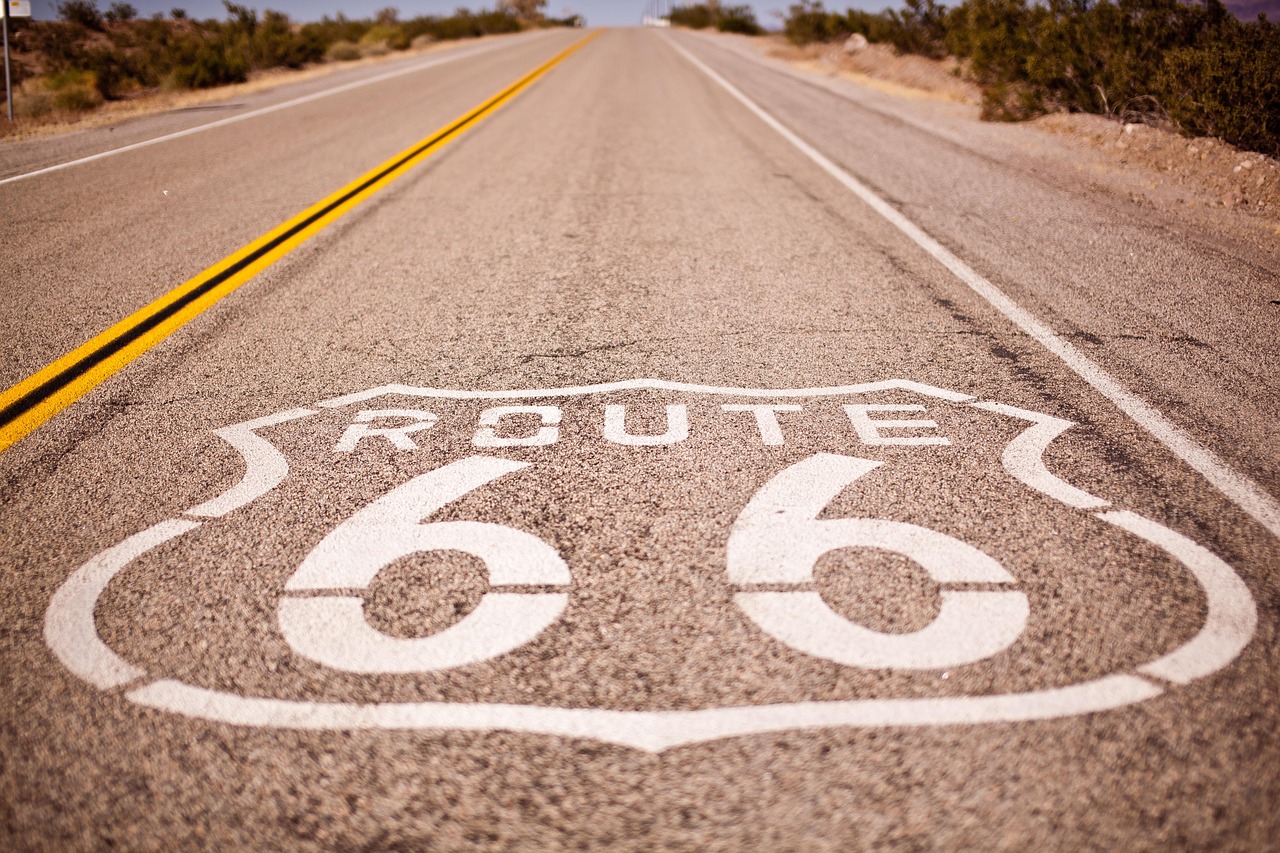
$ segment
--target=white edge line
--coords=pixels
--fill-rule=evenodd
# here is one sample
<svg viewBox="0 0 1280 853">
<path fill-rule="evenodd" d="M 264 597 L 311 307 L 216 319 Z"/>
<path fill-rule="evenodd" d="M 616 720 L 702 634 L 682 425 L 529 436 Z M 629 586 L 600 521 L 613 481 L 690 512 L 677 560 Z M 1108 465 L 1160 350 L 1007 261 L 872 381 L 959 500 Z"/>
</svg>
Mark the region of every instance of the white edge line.
<svg viewBox="0 0 1280 853">
<path fill-rule="evenodd" d="M 418 64 L 365 79 L 356 81 L 238 115 L 95 154 L 25 173 L 0 179 L 0 186 L 77 166 L 258 117 L 409 74 L 425 70 L 455 61 L 479 55 L 515 43 L 505 40 L 495 44 L 476 46 L 469 49 L 459 45 L 459 52 Z"/>
<path fill-rule="evenodd" d="M 1056 356 L 1082 379 L 1148 432 L 1275 536 L 1280 539 L 1280 502 L 1250 479 L 1236 472 L 1211 451 L 1199 444 L 1185 431 L 1128 390 L 1071 344 L 1060 337 L 878 195 L 799 137 L 682 46 L 669 39 L 670 46 L 750 111 L 934 258 L 1019 328 Z"/>
<path fill-rule="evenodd" d="M 254 430 L 280 424 L 317 414 L 313 409 L 294 409 L 215 430 L 214 433 L 232 445 L 243 458 L 245 465 L 245 473 L 239 482 L 220 495 L 185 511 L 186 515 L 205 517 L 220 517 L 251 502 L 272 490 L 286 478 L 289 469 L 287 460 L 272 443 L 256 434 Z"/>
<path fill-rule="evenodd" d="M 122 659 L 103 642 L 96 629 L 94 614 L 97 601 L 113 577 L 144 553 L 200 526 L 201 522 L 173 519 L 152 526 L 99 553 L 72 573 L 54 594 L 45 615 L 44 632 L 47 645 L 71 672 L 102 689 L 120 686 L 144 677 L 145 672 Z"/>
<path fill-rule="evenodd" d="M 983 697 L 949 697 L 922 699 L 881 699 L 712 708 L 690 711 L 624 711 L 501 704 L 417 703 L 358 704 L 352 703 L 321 703 L 240 696 L 169 680 L 157 681 L 126 693 L 128 699 L 142 706 L 235 725 L 290 729 L 375 729 L 500 730 L 594 739 L 656 753 L 670 748 L 752 734 L 834 727 L 926 726 L 1043 720 L 1113 709 L 1157 697 L 1163 688 L 1135 676 L 1115 675 L 1080 684 L 1026 693 Z"/>
<path fill-rule="evenodd" d="M 854 385 L 795 389 L 768 389 L 702 385 L 646 378 L 641 378 L 600 384 L 554 388 L 486 391 L 439 389 L 398 384 L 390 384 L 318 402 L 317 407 L 340 408 L 383 396 L 397 395 L 436 398 L 492 400 L 576 396 L 631 390 L 656 390 L 729 396 L 791 398 L 861 394 L 893 390 L 908 391 L 957 403 L 972 402 L 976 397 L 912 381 L 894 379 Z"/>
</svg>

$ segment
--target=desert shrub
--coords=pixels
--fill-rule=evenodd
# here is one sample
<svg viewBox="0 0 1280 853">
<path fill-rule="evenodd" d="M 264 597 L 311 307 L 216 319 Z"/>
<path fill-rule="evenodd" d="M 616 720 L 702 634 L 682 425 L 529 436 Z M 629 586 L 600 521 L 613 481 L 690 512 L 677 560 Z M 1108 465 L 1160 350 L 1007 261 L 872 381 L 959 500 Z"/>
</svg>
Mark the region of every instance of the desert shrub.
<svg viewBox="0 0 1280 853">
<path fill-rule="evenodd" d="M 98 96 L 98 102 L 115 98 L 125 89 L 136 87 L 133 70 L 125 57 L 114 51 L 106 49 L 96 49 L 86 53 L 76 67 L 81 71 L 87 73 Z"/>
<path fill-rule="evenodd" d="M 669 18 L 672 25 L 695 29 L 706 29 L 714 24 L 710 7 L 701 3 L 697 5 L 676 7 L 672 9 Z"/>
<path fill-rule="evenodd" d="M 198 89 L 243 82 L 247 79 L 249 67 L 242 57 L 227 53 L 214 44 L 206 44 L 199 47 L 190 61 L 174 67 L 169 76 L 169 84 L 175 88 Z"/>
<path fill-rule="evenodd" d="M 91 81 L 89 85 L 69 87 L 55 93 L 53 103 L 55 109 L 71 112 L 81 112 L 94 109 L 104 101 Z"/>
<path fill-rule="evenodd" d="M 20 53 L 38 56 L 43 78 L 22 90 L 28 116 L 60 110 L 85 109 L 148 87 L 205 88 L 243 81 L 253 70 L 297 66 L 326 59 L 337 61 L 406 48 L 417 39 L 431 41 L 519 31 L 524 25 L 511 13 L 502 9 L 474 12 L 462 8 L 449 17 L 426 16 L 401 21 L 394 9 L 383 9 L 374 20 L 352 20 L 340 15 L 298 27 L 284 13 L 268 10 L 262 12 L 235 2 L 224 2 L 225 20 L 190 20 L 182 9 L 172 9 L 168 20 L 161 14 L 138 20 L 129 3 L 113 3 L 108 13 L 111 24 L 106 28 L 93 0 L 70 0 L 58 6 L 62 21 L 15 23 L 14 36 Z M 76 84 L 48 83 L 63 74 L 78 75 Z"/>
<path fill-rule="evenodd" d="M 993 120 L 1020 120 L 1058 109 L 1114 115 L 1129 120 L 1168 120 L 1187 132 L 1209 134 L 1268 153 L 1280 153 L 1280 28 L 1264 19 L 1244 23 L 1231 16 L 1220 0 L 966 0 L 949 9 L 931 0 L 908 0 L 902 11 L 832 13 L 810 0 L 791 6 L 784 32 L 794 44 L 836 41 L 858 31 L 871 41 L 891 44 L 897 51 L 939 58 L 947 54 L 964 59 L 970 76 L 983 87 L 983 117 Z"/>
<path fill-rule="evenodd" d="M 301 27 L 300 36 L 304 39 L 326 47 L 338 41 L 345 41 L 353 44 L 358 43 L 372 25 L 371 21 L 351 20 L 340 14 L 332 18 L 326 16 L 319 21 L 305 24 Z"/>
<path fill-rule="evenodd" d="M 282 13 L 267 10 L 249 35 L 244 49 L 248 63 L 254 68 L 299 67 L 310 62 L 319 61 L 325 53 L 321 47 L 302 38 L 295 32 L 288 17 Z"/>
<path fill-rule="evenodd" d="M 411 40 L 402 27 L 395 23 L 377 23 L 360 38 L 361 45 L 372 46 L 381 45 L 393 50 L 404 50 L 408 48 Z"/>
<path fill-rule="evenodd" d="M 876 34 L 880 40 L 890 42 L 898 52 L 923 55 L 932 58 L 940 58 L 946 55 L 945 37 L 946 33 L 945 18 L 948 11 L 933 0 L 906 0 L 903 10 L 888 10 L 885 14 L 885 20 L 882 31 Z"/>
<path fill-rule="evenodd" d="M 131 21 L 137 17 L 137 9 L 129 3 L 117 2 L 113 2 L 105 14 L 106 20 L 115 23 L 121 23 Z"/>
<path fill-rule="evenodd" d="M 1238 36 L 1195 47 L 1178 48 L 1168 55 L 1160 71 L 1156 88 L 1163 93 L 1163 106 L 1171 120 L 1193 133 L 1217 136 L 1248 148 L 1273 154 L 1280 154 L 1280 27 L 1264 21 L 1239 27 Z"/>
<path fill-rule="evenodd" d="M 68 0 L 57 4 L 57 13 L 62 20 L 92 30 L 101 30 L 103 26 L 103 17 L 93 0 Z"/>
<path fill-rule="evenodd" d="M 696 4 L 691 6 L 675 7 L 671 12 L 669 18 L 673 25 L 696 29 L 713 27 L 722 32 L 730 32 L 751 35 L 757 35 L 763 32 L 750 6 L 724 6 L 708 4 Z"/>
<path fill-rule="evenodd" d="M 763 32 L 750 6 L 739 6 L 719 7 L 716 22 L 716 27 L 719 31 L 751 35 L 758 35 Z"/>
<path fill-rule="evenodd" d="M 15 116 L 22 118 L 37 118 L 49 115 L 54 109 L 53 105 L 54 95 L 42 85 L 39 77 L 29 79 L 19 86 L 15 86 L 13 92 L 13 105 Z"/>
<path fill-rule="evenodd" d="M 339 40 L 334 42 L 326 49 L 325 58 L 331 61 L 351 61 L 361 58 L 362 54 L 358 45 L 350 41 L 344 40 Z"/>
<path fill-rule="evenodd" d="M 71 70 L 32 78 L 24 83 L 15 94 L 15 113 L 25 117 L 39 117 L 56 111 L 81 112 L 95 108 L 102 103 L 93 74 L 89 72 Z"/>
<path fill-rule="evenodd" d="M 827 11 L 819 0 L 801 0 L 798 4 L 792 5 L 784 22 L 784 34 L 793 44 L 842 41 L 854 33 L 864 35 L 869 41 L 893 44 L 901 52 L 923 52 L 939 56 L 945 54 L 945 9 L 930 0 L 912 0 L 902 13 L 889 11 L 874 13 L 852 8 L 843 13 Z"/>
</svg>

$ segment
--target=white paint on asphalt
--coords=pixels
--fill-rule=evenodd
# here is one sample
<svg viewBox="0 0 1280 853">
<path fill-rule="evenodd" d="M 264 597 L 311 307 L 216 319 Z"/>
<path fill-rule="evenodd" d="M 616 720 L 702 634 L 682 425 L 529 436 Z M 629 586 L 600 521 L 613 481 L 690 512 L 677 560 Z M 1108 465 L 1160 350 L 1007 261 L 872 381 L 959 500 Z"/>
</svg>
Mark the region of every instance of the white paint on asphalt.
<svg viewBox="0 0 1280 853">
<path fill-rule="evenodd" d="M 788 398 L 867 394 L 883 391 L 902 391 L 959 403 L 974 401 L 974 396 L 908 380 L 896 379 L 851 385 L 794 389 L 770 389 L 704 385 L 645 378 L 598 384 L 552 388 L 494 390 L 463 390 L 430 388 L 393 383 L 323 401 L 316 405 L 323 408 L 340 408 L 384 396 L 406 396 L 466 400 L 494 400 L 581 396 L 631 390 L 654 390 L 725 396 Z"/>
<path fill-rule="evenodd" d="M 1111 511 L 1097 514 L 1099 518 L 1124 529 L 1162 549 L 1185 566 L 1195 576 L 1207 598 L 1207 617 L 1201 629 L 1193 639 L 1166 656 L 1138 668 L 1140 672 L 1184 685 L 1219 670 L 1236 658 L 1252 638 L 1257 626 L 1256 604 L 1246 585 L 1231 567 L 1216 555 L 1184 536 L 1162 525 L 1131 512 Z"/>
<path fill-rule="evenodd" d="M 679 44 L 668 39 L 670 46 L 740 103 L 919 246 L 1019 328 L 1066 364 L 1072 371 L 1153 436 L 1275 536 L 1280 539 L 1280 501 L 1245 476 L 1238 473 L 1208 449 L 1142 399 L 1125 389 L 1117 380 L 1039 320 L 851 174 L 818 151 Z"/>
<path fill-rule="evenodd" d="M 474 703 L 402 703 L 362 704 L 247 697 L 164 680 L 127 692 L 125 697 L 142 705 L 209 720 L 274 728 L 507 730 L 592 738 L 652 751 L 745 734 L 838 726 L 927 726 L 1048 719 L 1118 708 L 1162 694 L 1153 677 L 1180 684 L 1217 672 L 1236 658 L 1256 631 L 1257 609 L 1248 588 L 1230 566 L 1188 538 L 1130 512 L 1099 512 L 1096 517 L 1153 543 L 1186 566 L 1205 590 L 1209 615 L 1199 634 L 1186 644 L 1137 669 L 1143 676 L 1115 674 L 1072 686 L 1005 694 L 799 702 L 766 706 L 709 708 L 696 711 L 629 711 Z M 379 650 L 380 636 L 370 630 L 369 654 L 353 655 L 340 649 L 343 638 L 355 636 L 365 643 L 357 617 L 361 602 L 349 592 L 366 586 L 386 563 L 417 551 L 460 550 L 485 560 L 492 583 L 567 587 L 570 571 L 551 546 L 523 531 L 479 521 L 419 523 L 449 503 L 495 479 L 531 467 L 524 463 L 474 456 L 417 477 L 355 515 L 318 544 L 289 583 L 287 593 L 309 590 L 319 598 L 286 597 L 284 602 L 346 600 L 346 613 L 301 614 L 312 629 L 328 632 L 326 655 L 347 656 L 371 672 L 401 654 Z M 1013 580 L 997 561 L 952 537 L 914 525 L 875 519 L 817 519 L 817 515 L 844 487 L 884 464 L 833 454 L 817 454 L 765 486 L 750 504 L 749 521 L 733 527 L 727 572 L 734 583 L 810 581 L 818 547 L 877 547 L 909 556 L 941 583 L 1008 583 Z M 93 558 L 69 577 L 53 598 L 46 619 L 46 642 L 73 673 L 102 688 L 120 686 L 145 675 L 105 646 L 93 625 L 95 604 L 109 582 L 146 551 L 201 526 L 197 521 L 175 520 L 152 527 Z M 987 412 L 1032 421 L 1017 457 L 1031 488 L 1046 484 L 1027 448 L 1045 449 L 1065 421 L 994 404 Z M 250 477 L 262 452 L 245 453 L 243 438 L 255 429 L 312 413 L 298 409 L 217 431 L 246 457 Z M 567 592 L 546 592 L 544 613 L 510 617 L 531 640 L 565 608 Z M 494 393 L 386 386 L 346 397 L 354 403 L 406 388 L 409 396 L 488 400 Z M 863 393 L 911 388 L 921 395 L 965 403 L 971 396 L 896 380 L 856 386 Z M 753 390 L 747 395 L 785 398 L 817 395 L 813 389 Z M 656 380 L 632 380 L 599 388 L 672 390 Z M 980 637 L 990 632 L 988 613 L 976 613 L 966 628 Z M 516 399 L 552 394 L 528 389 L 501 395 Z M 482 646 L 459 642 L 450 654 L 461 657 Z M 492 652 L 502 644 L 479 631 L 475 637 Z M 993 620 L 1010 625 L 1018 621 L 1005 611 Z M 446 656 L 418 656 L 434 667 Z M 943 595 L 979 591 L 943 589 Z M 237 483 L 222 498 L 242 492 Z"/>
<path fill-rule="evenodd" d="M 569 585 L 571 578 L 568 567 L 553 548 L 527 532 L 496 524 L 470 521 L 421 523 L 424 519 L 455 500 L 503 476 L 528 468 L 529 464 L 487 457 L 470 457 L 419 476 L 398 487 L 349 518 L 321 541 L 285 585 L 288 591 L 366 589 L 380 570 L 403 557 L 431 551 L 457 551 L 477 557 L 486 565 L 490 585 Z M 279 623 L 283 636 L 294 651 L 306 658 L 340 670 L 365 673 L 402 673 L 435 671 L 483 661 L 504 654 L 528 643 L 559 617 L 568 603 L 567 593 L 506 593 L 487 591 L 474 611 L 442 632 L 427 637 L 396 638 L 375 630 L 364 617 L 363 599 L 347 595 L 302 598 L 286 597 L 279 604 Z"/>
<path fill-rule="evenodd" d="M 1030 611 L 1026 596 L 1019 592 L 942 590 L 939 615 L 927 627 L 913 632 L 897 634 L 874 631 L 852 622 L 831 609 L 818 592 L 801 590 L 736 593 L 735 602 L 761 630 L 796 651 L 844 665 L 868 669 L 933 670 L 974 663 L 991 657 L 1010 647 L 1023 634 Z"/>
<path fill-rule="evenodd" d="M 342 523 L 314 548 L 286 584 L 287 592 L 366 588 L 380 569 L 397 560 L 421 552 L 455 550 L 475 556 L 487 563 L 490 585 L 564 585 L 570 582 L 569 570 L 554 549 L 530 534 L 496 524 L 468 521 L 457 521 L 422 524 L 422 520 L 469 493 L 504 476 L 530 467 L 529 463 L 474 455 L 418 476 L 390 491 Z"/>
<path fill-rule="evenodd" d="M 44 630 L 46 644 L 71 672 L 102 689 L 117 687 L 144 677 L 145 672 L 122 659 L 103 642 L 97 631 L 94 614 L 97 602 L 112 578 L 144 553 L 201 526 L 201 522 L 176 519 L 162 522 L 132 536 L 117 545 L 99 553 L 74 572 L 56 591 L 46 612 Z"/>
<path fill-rule="evenodd" d="M 1046 467 L 1043 456 L 1050 443 L 1074 425 L 1071 421 L 997 403 L 982 402 L 970 404 L 976 408 L 1015 418 L 1030 421 L 1035 425 L 1023 432 L 1008 444 L 1002 455 L 1002 463 L 1007 472 L 1024 484 L 1064 504 L 1080 509 L 1096 509 L 1108 506 L 1109 502 L 1073 486 L 1057 477 Z"/>
<path fill-rule="evenodd" d="M 1012 583 L 1015 579 L 993 558 L 957 538 L 916 525 L 889 520 L 860 518 L 818 519 L 828 504 L 855 481 L 883 465 L 875 461 L 832 454 L 816 454 L 779 472 L 756 493 L 733 524 L 727 544 L 727 570 L 730 581 L 736 585 L 757 584 L 812 585 L 817 561 L 830 552 L 852 549 L 875 549 L 902 555 L 918 564 L 938 583 Z M 1030 612 L 1025 594 L 1015 591 L 942 590 L 939 615 L 926 628 L 910 633 L 880 633 L 855 624 L 834 612 L 817 592 L 808 589 L 738 592 L 734 600 L 761 630 L 795 650 L 846 665 L 868 668 L 931 669 L 968 664 L 992 656 L 1013 644 L 1023 632 Z"/>
<path fill-rule="evenodd" d="M 784 445 L 785 441 L 777 415 L 780 412 L 802 412 L 802 407 L 798 405 L 725 404 L 723 404 L 720 408 L 726 412 L 749 412 L 753 414 L 763 443 L 768 446 L 779 446 Z"/>
<path fill-rule="evenodd" d="M 272 490 L 284 480 L 288 472 L 288 462 L 272 443 L 258 436 L 255 430 L 293 421 L 316 414 L 315 410 L 299 408 L 215 430 L 214 434 L 231 444 L 242 455 L 246 468 L 244 476 L 238 484 L 221 495 L 187 510 L 184 514 L 203 517 L 220 517 L 253 501 Z"/>
<path fill-rule="evenodd" d="M 488 448 L 527 446 L 545 446 L 554 444 L 558 440 L 561 411 L 558 407 L 548 406 L 503 406 L 486 409 L 480 416 L 478 430 L 472 441 L 474 446 Z M 497 429 L 502 418 L 513 415 L 536 415 L 542 424 L 534 435 L 520 437 L 500 436 Z"/>
<path fill-rule="evenodd" d="M 472 57 L 517 43 L 513 41 L 503 41 L 498 43 L 476 47 L 471 49 L 349 83 L 227 118 L 131 144 L 29 172 L 1 179 L 0 186 L 71 168 L 170 141 L 281 111 L 335 95 L 351 91 L 463 59 Z"/>
<path fill-rule="evenodd" d="M 384 438 L 395 447 L 402 450 L 415 450 L 419 446 L 409 435 L 430 428 L 438 421 L 438 416 L 433 413 L 420 410 L 402 409 L 383 409 L 379 410 L 363 410 L 357 413 L 353 423 L 346 429 L 334 447 L 334 452 L 353 452 L 364 438 Z M 410 421 L 394 426 L 370 426 L 371 423 L 392 418 Z"/>
<path fill-rule="evenodd" d="M 860 439 L 867 445 L 895 445 L 912 446 L 947 445 L 951 443 L 945 436 L 929 435 L 883 435 L 881 430 L 935 430 L 938 426 L 935 421 L 926 419 L 896 419 L 872 418 L 870 413 L 877 412 L 925 412 L 925 407 L 918 404 L 851 404 L 843 407 Z"/>
<path fill-rule="evenodd" d="M 628 433 L 626 425 L 626 415 L 627 407 L 623 405 L 609 405 L 605 406 L 603 435 L 606 440 L 616 444 L 630 446 L 660 446 L 678 443 L 687 439 L 689 435 L 689 424 L 686 406 L 678 404 L 665 406 L 667 425 L 666 429 L 662 434 L 638 435 Z"/>
<path fill-rule="evenodd" d="M 279 625 L 290 647 L 301 656 L 334 669 L 360 673 L 408 673 L 438 671 L 482 662 L 510 652 L 528 643 L 560 617 L 570 597 L 563 593 L 504 593 L 489 591 L 464 619 L 434 635 L 410 638 L 393 637 L 374 629 L 364 617 L 364 599 L 339 596 L 307 598 L 287 597 L 279 605 Z"/>
<path fill-rule="evenodd" d="M 319 703 L 240 696 L 164 679 L 127 692 L 127 698 L 139 705 L 218 722 L 263 728 L 329 730 L 416 730 L 509 731 L 593 739 L 655 753 L 675 747 L 753 734 L 837 727 L 915 727 L 1046 720 L 1119 708 L 1159 696 L 1163 689 L 1145 679 L 1128 675 L 1115 675 L 1072 686 L 1008 695 L 811 702 L 701 709 L 693 711 L 633 711 L 483 703 Z"/>
</svg>

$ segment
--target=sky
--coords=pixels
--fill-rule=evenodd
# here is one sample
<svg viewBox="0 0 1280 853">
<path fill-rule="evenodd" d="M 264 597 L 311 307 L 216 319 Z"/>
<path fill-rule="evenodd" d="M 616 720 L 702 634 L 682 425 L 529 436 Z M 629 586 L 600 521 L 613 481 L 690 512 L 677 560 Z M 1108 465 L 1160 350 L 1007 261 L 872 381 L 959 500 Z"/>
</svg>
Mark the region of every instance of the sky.
<svg viewBox="0 0 1280 853">
<path fill-rule="evenodd" d="M 270 8 L 285 12 L 296 20 L 307 21 L 342 11 L 350 17 L 368 17 L 385 6 L 396 6 L 404 17 L 426 14 L 448 14 L 461 5 L 476 9 L 493 7 L 498 0 L 370 0 L 237 0 L 243 5 L 258 9 Z M 591 26 L 624 26 L 638 24 L 645 9 L 647 0 L 548 0 L 546 11 L 549 15 L 562 16 L 569 12 L 583 14 Z M 143 15 L 167 11 L 176 6 L 185 9 L 193 18 L 223 18 L 224 10 L 220 0 L 128 0 Z M 780 28 L 780 15 L 793 0 L 748 0 L 761 24 L 768 28 Z M 851 6 L 876 10 L 898 4 L 895 0 L 828 0 L 827 7 L 843 9 Z M 56 17 L 56 3 L 52 0 L 33 0 L 33 18 L 48 20 Z M 110 0 L 98 0 L 98 7 L 105 10 L 110 4 Z M 744 0 L 726 0 L 735 4 Z"/>
</svg>

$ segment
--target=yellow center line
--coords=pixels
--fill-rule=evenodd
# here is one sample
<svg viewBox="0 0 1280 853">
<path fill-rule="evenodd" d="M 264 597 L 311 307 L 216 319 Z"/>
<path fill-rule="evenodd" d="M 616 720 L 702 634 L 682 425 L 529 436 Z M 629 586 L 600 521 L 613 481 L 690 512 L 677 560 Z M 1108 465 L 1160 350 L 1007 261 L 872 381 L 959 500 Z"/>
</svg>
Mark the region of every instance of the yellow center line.
<svg viewBox="0 0 1280 853">
<path fill-rule="evenodd" d="M 26 379 L 0 394 L 0 451 L 7 449 L 178 329 L 360 204 L 484 120 L 598 35 L 598 31 L 583 38 L 459 118 L 180 285 Z"/>
</svg>

